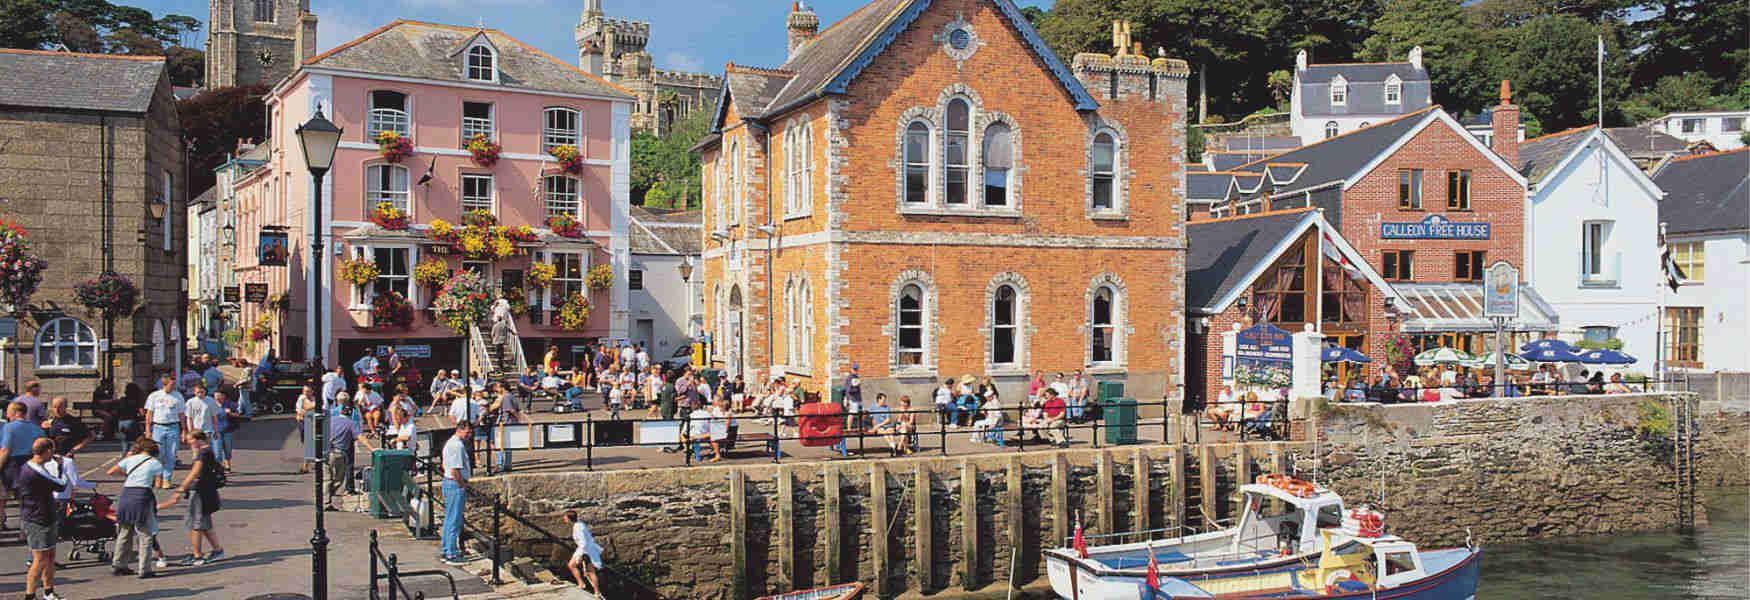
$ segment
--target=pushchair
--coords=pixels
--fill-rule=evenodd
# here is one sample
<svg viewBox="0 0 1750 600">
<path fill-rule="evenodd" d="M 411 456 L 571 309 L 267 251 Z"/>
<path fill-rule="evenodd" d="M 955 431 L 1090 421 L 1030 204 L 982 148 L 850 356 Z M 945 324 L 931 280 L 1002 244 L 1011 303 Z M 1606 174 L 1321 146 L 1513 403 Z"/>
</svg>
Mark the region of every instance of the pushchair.
<svg viewBox="0 0 1750 600">
<path fill-rule="evenodd" d="M 115 538 L 117 529 L 114 510 L 111 499 L 103 494 L 93 493 L 89 498 L 83 501 L 76 495 L 67 507 L 67 513 L 60 528 L 61 541 L 73 544 L 68 558 L 71 562 L 88 555 L 106 564 L 112 557 L 109 543 Z"/>
</svg>

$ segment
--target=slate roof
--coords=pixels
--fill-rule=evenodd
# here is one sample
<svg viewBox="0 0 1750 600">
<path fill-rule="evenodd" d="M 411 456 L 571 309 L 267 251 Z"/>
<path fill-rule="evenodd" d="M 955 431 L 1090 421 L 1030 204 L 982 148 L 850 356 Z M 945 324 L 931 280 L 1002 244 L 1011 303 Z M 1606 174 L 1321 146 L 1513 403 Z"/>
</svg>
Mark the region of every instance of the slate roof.
<svg viewBox="0 0 1750 600">
<path fill-rule="evenodd" d="M 1311 209 L 1257 214 L 1233 218 L 1186 222 L 1185 227 L 1188 249 L 1186 261 L 1186 308 L 1189 312 L 1206 314 L 1215 310 L 1214 304 L 1235 288 L 1250 284 L 1246 279 L 1259 263 L 1269 259 L 1272 250 L 1292 232 L 1308 220 L 1317 218 L 1317 213 Z"/>
<path fill-rule="evenodd" d="M 148 111 L 166 65 L 163 58 L 4 49 L 0 51 L 0 84 L 0 106 L 106 111 L 143 114 Z"/>
<path fill-rule="evenodd" d="M 305 61 L 304 65 L 397 76 L 463 83 L 471 81 L 464 76 L 461 50 L 482 34 L 497 51 L 498 85 L 506 88 L 608 97 L 629 100 L 634 96 L 631 92 L 517 40 L 497 30 L 454 26 L 407 20 L 398 20 Z"/>
<path fill-rule="evenodd" d="M 1359 115 L 1395 115 L 1412 113 L 1431 105 L 1431 87 L 1427 71 L 1405 63 L 1390 63 L 1315 64 L 1297 72 L 1297 86 L 1301 99 L 1301 114 L 1309 117 Z M 1330 82 L 1340 73 L 1348 85 L 1345 106 L 1333 106 L 1330 102 Z M 1396 74 L 1402 83 L 1400 104 L 1389 105 L 1384 102 L 1384 86 L 1387 78 Z"/>
<path fill-rule="evenodd" d="M 1275 152 L 1234 152 L 1219 151 L 1215 152 L 1205 152 L 1205 158 L 1212 171 L 1226 171 L 1250 163 L 1274 156 Z"/>
<path fill-rule="evenodd" d="M 1606 128 L 1605 132 L 1624 152 L 1632 157 L 1642 157 L 1661 156 L 1667 153 L 1679 153 L 1687 150 L 1690 143 L 1675 136 L 1649 128 L 1639 127 L 1619 127 L 1615 128 Z"/>
<path fill-rule="evenodd" d="M 1301 146 L 1299 136 L 1266 136 L 1237 134 L 1231 135 L 1218 136 L 1216 144 L 1219 150 L 1244 152 L 1253 151 L 1268 151 L 1272 152 L 1288 150 Z"/>
<path fill-rule="evenodd" d="M 759 117 L 788 83 L 794 79 L 794 75 L 790 73 L 730 65 L 726 70 L 726 82 L 730 93 L 736 100 L 736 106 L 740 109 L 752 113 L 742 115 L 748 117 Z"/>
<path fill-rule="evenodd" d="M 1653 175 L 1654 182 L 1667 193 L 1660 205 L 1660 220 L 1667 224 L 1667 232 L 1673 234 L 1750 229 L 1750 147 L 1732 151 L 1677 158 L 1660 167 Z"/>
<path fill-rule="evenodd" d="M 1186 177 L 1186 201 L 1219 201 L 1225 199 L 1233 181 L 1233 174 L 1229 172 L 1187 172 Z"/>
<path fill-rule="evenodd" d="M 1295 189 L 1346 179 L 1355 173 L 1415 127 L 1432 107 L 1323 140 L 1256 162 L 1241 166 L 1237 170 L 1256 171 L 1268 163 L 1305 163 L 1307 168 L 1295 180 Z"/>
<path fill-rule="evenodd" d="M 1520 164 L 1515 166 L 1530 182 L 1540 182 L 1546 176 L 1577 146 L 1587 139 L 1596 126 L 1586 126 L 1546 135 L 1524 141 L 1519 148 Z"/>
<path fill-rule="evenodd" d="M 629 229 L 631 254 L 698 255 L 702 250 L 702 224 L 700 211 L 655 211 L 632 205 L 630 213 L 632 225 Z"/>
</svg>

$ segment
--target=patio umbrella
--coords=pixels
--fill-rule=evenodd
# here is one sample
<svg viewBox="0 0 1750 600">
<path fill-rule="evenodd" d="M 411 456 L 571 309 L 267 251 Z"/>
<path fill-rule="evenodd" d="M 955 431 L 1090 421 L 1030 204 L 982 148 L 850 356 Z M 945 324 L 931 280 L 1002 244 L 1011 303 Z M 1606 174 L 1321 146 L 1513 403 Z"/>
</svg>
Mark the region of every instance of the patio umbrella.
<svg viewBox="0 0 1750 600">
<path fill-rule="evenodd" d="M 1505 366 L 1508 370 L 1519 371 L 1527 371 L 1533 369 L 1533 364 L 1521 356 L 1511 353 L 1505 353 Z M 1485 369 L 1492 369 L 1496 362 L 1496 353 L 1491 352 L 1487 354 L 1479 356 L 1463 365 L 1470 368 Z"/>
<path fill-rule="evenodd" d="M 1539 339 L 1526 344 L 1519 349 L 1523 353 L 1528 353 L 1541 350 L 1558 350 L 1570 353 L 1578 352 L 1575 348 L 1567 343 L 1557 339 L 1547 338 L 1545 339 Z"/>
<path fill-rule="evenodd" d="M 1462 351 L 1450 348 L 1442 347 L 1425 351 L 1413 357 L 1412 361 L 1415 366 L 1430 366 L 1440 364 L 1461 364 L 1472 359 L 1471 355 Z"/>
<path fill-rule="evenodd" d="M 1338 346 L 1327 346 L 1321 352 L 1321 361 L 1327 363 L 1336 363 L 1340 362 L 1351 363 L 1370 363 L 1371 359 L 1357 351 L 1349 348 Z"/>
<path fill-rule="evenodd" d="M 1600 365 L 1621 365 L 1634 363 L 1638 359 L 1619 351 L 1607 349 L 1599 349 L 1582 352 L 1579 355 L 1581 363 Z"/>
<path fill-rule="evenodd" d="M 1524 359 L 1534 362 L 1557 363 L 1575 363 L 1582 362 L 1581 357 L 1570 351 L 1557 348 L 1538 349 L 1521 353 Z"/>
</svg>

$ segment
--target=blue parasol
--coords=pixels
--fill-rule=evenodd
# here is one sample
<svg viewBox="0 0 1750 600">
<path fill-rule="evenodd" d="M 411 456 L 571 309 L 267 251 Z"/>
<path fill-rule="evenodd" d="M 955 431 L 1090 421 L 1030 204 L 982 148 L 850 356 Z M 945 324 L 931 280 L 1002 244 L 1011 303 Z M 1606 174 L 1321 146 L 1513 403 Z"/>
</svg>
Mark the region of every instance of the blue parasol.
<svg viewBox="0 0 1750 600">
<path fill-rule="evenodd" d="M 1546 348 L 1526 351 L 1520 355 L 1524 358 L 1533 362 L 1558 363 L 1575 363 L 1582 362 L 1581 357 L 1571 351 L 1558 348 Z"/>
<path fill-rule="evenodd" d="M 1354 363 L 1361 364 L 1370 363 L 1371 359 L 1357 351 L 1349 348 L 1338 346 L 1327 346 L 1321 352 L 1321 361 L 1327 363 Z"/>
<path fill-rule="evenodd" d="M 1545 339 L 1539 339 L 1526 344 L 1520 348 L 1522 353 L 1530 353 L 1541 350 L 1558 350 L 1569 353 L 1576 353 L 1577 349 L 1565 342 L 1558 339 L 1547 338 Z"/>
<path fill-rule="evenodd" d="M 1580 361 L 1586 364 L 1605 365 L 1622 365 L 1635 363 L 1638 359 L 1619 351 L 1607 349 L 1598 349 L 1579 353 Z"/>
</svg>

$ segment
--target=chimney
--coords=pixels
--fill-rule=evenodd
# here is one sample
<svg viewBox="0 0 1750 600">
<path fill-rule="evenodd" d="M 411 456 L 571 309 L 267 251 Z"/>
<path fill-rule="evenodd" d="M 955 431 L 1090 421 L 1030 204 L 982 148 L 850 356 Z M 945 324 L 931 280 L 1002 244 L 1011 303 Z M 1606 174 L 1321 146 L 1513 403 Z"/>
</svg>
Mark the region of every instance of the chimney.
<svg viewBox="0 0 1750 600">
<path fill-rule="evenodd" d="M 819 32 L 819 19 L 815 12 L 799 0 L 793 3 L 792 9 L 787 18 L 788 44 L 788 57 L 794 57 L 802 47 L 817 36 Z"/>
<path fill-rule="evenodd" d="M 1423 70 L 1423 49 L 1419 46 L 1413 46 L 1408 53 L 1407 60 L 1416 70 Z"/>
<path fill-rule="evenodd" d="M 1519 149 L 1520 141 L 1518 135 L 1520 123 L 1520 108 L 1511 103 L 1509 80 L 1502 80 L 1500 90 L 1500 104 L 1492 110 L 1491 121 L 1491 148 L 1511 166 L 1515 169 L 1519 168 Z"/>
</svg>

